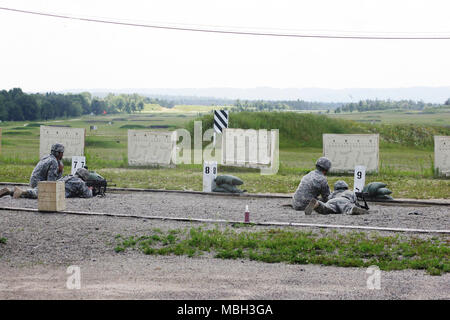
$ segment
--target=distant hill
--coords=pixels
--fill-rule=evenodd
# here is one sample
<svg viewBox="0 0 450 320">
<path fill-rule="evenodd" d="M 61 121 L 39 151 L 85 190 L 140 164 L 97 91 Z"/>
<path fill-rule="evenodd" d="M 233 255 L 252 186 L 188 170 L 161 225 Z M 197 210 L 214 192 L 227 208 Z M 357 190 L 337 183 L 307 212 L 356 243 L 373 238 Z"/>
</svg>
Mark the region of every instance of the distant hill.
<svg viewBox="0 0 450 320">
<path fill-rule="evenodd" d="M 90 92 L 96 96 L 102 97 L 109 93 L 136 93 L 157 98 L 172 99 L 170 98 L 188 100 L 191 98 L 197 100 L 201 99 L 246 100 L 298 100 L 321 102 L 337 102 L 341 103 L 354 102 L 367 99 L 392 100 L 407 100 L 422 101 L 426 103 L 444 103 L 450 96 L 450 86 L 445 87 L 418 87 L 396 88 L 358 88 L 338 89 L 316 88 L 275 88 L 267 87 L 245 88 L 162 88 L 146 89 L 142 88 L 130 89 L 86 89 L 68 90 L 62 91 L 75 93 L 86 91 Z"/>
</svg>

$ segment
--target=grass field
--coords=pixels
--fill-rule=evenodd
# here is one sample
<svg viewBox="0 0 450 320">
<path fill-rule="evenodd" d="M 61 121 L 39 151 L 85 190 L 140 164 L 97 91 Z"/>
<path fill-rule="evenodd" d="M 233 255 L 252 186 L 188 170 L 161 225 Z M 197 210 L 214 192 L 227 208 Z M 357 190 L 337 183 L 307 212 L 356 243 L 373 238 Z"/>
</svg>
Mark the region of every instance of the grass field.
<svg viewBox="0 0 450 320">
<path fill-rule="evenodd" d="M 330 118 L 351 120 L 364 123 L 387 124 L 411 124 L 411 123 L 423 125 L 436 125 L 440 126 L 445 125 L 450 126 L 450 108 L 445 110 L 445 112 L 427 113 L 413 110 L 409 111 L 377 111 L 369 112 L 337 113 L 339 114 L 331 113 L 329 114 Z"/>
<path fill-rule="evenodd" d="M 116 243 L 115 252 L 121 252 L 127 250 L 137 250 L 147 255 L 186 255 L 190 257 L 211 253 L 217 258 L 226 259 L 245 259 L 270 263 L 283 262 L 293 264 L 309 264 L 332 265 L 343 267 L 368 267 L 375 264 L 382 270 L 425 269 L 430 275 L 441 275 L 450 271 L 450 266 L 448 258 L 449 251 L 448 240 L 444 237 L 434 237 L 430 239 L 423 239 L 398 236 L 381 236 L 376 233 L 352 232 L 345 234 L 341 234 L 335 231 L 327 232 L 309 232 L 284 229 L 273 229 L 261 231 L 238 230 L 251 228 L 251 226 L 235 226 L 239 229 L 228 228 L 224 230 L 217 229 L 192 228 L 188 230 L 175 229 L 164 232 L 157 229 L 147 235 L 139 236 L 130 236 L 116 235 L 115 239 Z"/>
<path fill-rule="evenodd" d="M 77 119 L 69 119 L 46 122 L 27 123 L 23 122 L 1 123 L 2 137 L 0 160 L 0 181 L 27 182 L 39 155 L 39 125 L 63 125 L 75 128 L 86 128 L 86 140 L 85 155 L 90 170 L 95 170 L 120 187 L 131 187 L 186 190 L 202 190 L 202 165 L 179 165 L 175 168 L 137 168 L 128 166 L 127 141 L 127 129 L 172 130 L 190 126 L 199 113 L 196 105 L 191 113 L 170 113 L 160 112 L 126 115 L 87 116 Z M 351 132 L 367 128 L 368 124 L 358 124 L 354 122 L 327 120 L 325 124 L 318 124 L 325 116 L 304 115 L 304 124 L 299 125 L 291 115 L 287 114 L 269 125 L 273 128 L 283 127 L 280 131 L 280 168 L 278 174 L 271 176 L 261 176 L 257 170 L 219 166 L 219 174 L 232 174 L 240 177 L 246 182 L 242 187 L 249 192 L 275 193 L 293 193 L 303 175 L 314 168 L 314 164 L 317 158 L 322 156 L 321 137 L 322 132 L 337 133 Z M 386 141 L 381 144 L 379 173 L 366 176 L 366 183 L 377 181 L 385 182 L 392 191 L 393 198 L 450 198 L 450 179 L 434 177 L 434 152 L 429 137 L 436 131 L 426 131 L 431 129 L 446 133 L 447 128 L 441 126 L 436 129 L 424 125 L 413 127 L 403 126 L 404 132 L 399 138 L 402 144 L 397 144 Z M 257 128 L 265 125 L 256 113 L 242 114 L 231 113 L 231 120 L 236 126 Z M 332 175 L 328 178 L 330 186 L 339 179 L 345 179 L 352 188 L 353 176 Z M 388 137 L 398 133 L 396 127 L 388 127 L 379 129 Z M 66 161 L 64 174 L 70 173 L 70 163 Z M 418 128 L 423 128 L 419 135 L 413 136 Z M 205 119 L 203 129 L 211 127 Z M 291 133 L 295 136 L 288 139 L 284 138 Z M 90 130 L 90 126 L 96 126 L 98 130 Z"/>
</svg>

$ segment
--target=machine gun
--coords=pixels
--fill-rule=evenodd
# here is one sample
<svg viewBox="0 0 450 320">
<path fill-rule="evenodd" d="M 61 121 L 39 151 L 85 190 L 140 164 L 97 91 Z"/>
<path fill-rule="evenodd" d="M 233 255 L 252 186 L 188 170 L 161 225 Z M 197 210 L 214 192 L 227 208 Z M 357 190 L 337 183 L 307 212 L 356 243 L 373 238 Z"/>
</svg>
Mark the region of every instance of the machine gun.
<svg viewBox="0 0 450 320">
<path fill-rule="evenodd" d="M 369 206 L 368 206 L 365 198 L 367 198 L 369 197 L 369 193 L 367 192 L 355 192 L 357 199 L 356 205 L 361 208 L 368 210 L 369 210 Z M 359 201 L 363 201 L 364 203 L 364 205 L 360 204 Z"/>
<path fill-rule="evenodd" d="M 92 187 L 93 196 L 98 196 L 96 195 L 104 196 L 106 191 L 107 184 L 107 180 L 105 179 L 100 175 L 94 171 L 90 171 L 89 177 L 88 178 L 86 182 L 87 187 Z"/>
</svg>

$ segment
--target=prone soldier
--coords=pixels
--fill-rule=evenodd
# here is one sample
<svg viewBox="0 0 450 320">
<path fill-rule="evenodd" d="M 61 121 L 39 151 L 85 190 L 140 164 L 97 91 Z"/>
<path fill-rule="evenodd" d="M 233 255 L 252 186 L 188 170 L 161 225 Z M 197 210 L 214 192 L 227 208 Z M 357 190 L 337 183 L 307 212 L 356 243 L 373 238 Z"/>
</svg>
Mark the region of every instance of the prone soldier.
<svg viewBox="0 0 450 320">
<path fill-rule="evenodd" d="M 65 197 L 68 198 L 78 197 L 83 198 L 89 198 L 93 197 L 92 188 L 87 186 L 86 182 L 90 174 L 88 170 L 84 168 L 79 168 L 74 175 L 69 175 L 62 178 L 57 181 L 65 181 Z M 10 195 L 14 198 L 23 198 L 38 199 L 38 189 L 37 187 L 24 190 L 15 186 L 14 189 L 10 190 L 7 188 L 0 190 L 0 198 L 6 195 Z"/>
<path fill-rule="evenodd" d="M 348 185 L 344 180 L 340 180 L 335 183 L 334 188 L 334 192 L 329 196 L 329 200 L 327 202 L 323 202 L 313 198 L 305 209 L 305 215 L 310 215 L 313 210 L 321 214 L 348 214 L 355 215 L 368 214 L 369 212 L 368 210 L 361 208 L 357 206 L 357 197 L 353 191 L 348 190 Z"/>
</svg>

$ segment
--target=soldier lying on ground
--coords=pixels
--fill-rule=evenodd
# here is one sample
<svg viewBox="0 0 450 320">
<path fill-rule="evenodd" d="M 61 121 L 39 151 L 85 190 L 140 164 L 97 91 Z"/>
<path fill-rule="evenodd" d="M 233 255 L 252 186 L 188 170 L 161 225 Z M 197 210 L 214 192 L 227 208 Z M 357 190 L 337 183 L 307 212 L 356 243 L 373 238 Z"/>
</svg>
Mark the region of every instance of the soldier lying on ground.
<svg viewBox="0 0 450 320">
<path fill-rule="evenodd" d="M 65 197 L 68 198 L 76 197 L 85 198 L 90 198 L 93 196 L 92 191 L 92 187 L 87 187 L 85 182 L 89 176 L 89 171 L 83 168 L 79 168 L 74 175 L 69 175 L 62 178 L 57 181 L 65 181 Z M 25 198 L 38 199 L 38 187 L 25 190 L 14 186 L 14 190 L 10 190 L 7 188 L 3 188 L 0 192 L 0 198 L 6 195 L 10 195 L 14 198 Z"/>
<path fill-rule="evenodd" d="M 63 170 L 63 166 L 62 159 L 64 151 L 64 145 L 57 143 L 52 145 L 50 154 L 43 157 L 38 163 L 34 169 L 30 178 L 30 187 L 33 188 L 37 187 L 39 181 L 56 181 L 62 177 Z"/>
<path fill-rule="evenodd" d="M 318 199 L 318 196 L 321 195 L 323 203 L 327 201 L 330 194 L 330 188 L 329 188 L 326 176 L 327 173 L 331 167 L 331 161 L 325 157 L 322 157 L 317 160 L 316 165 L 316 170 L 310 172 L 303 177 L 293 197 L 292 203 L 292 207 L 296 210 L 304 210 L 309 203 L 311 199 Z"/>
<path fill-rule="evenodd" d="M 310 215 L 313 210 L 321 214 L 348 214 L 353 215 L 368 214 L 369 212 L 368 210 L 361 208 L 357 206 L 357 197 L 353 191 L 348 190 L 348 184 L 344 181 L 340 180 L 335 183 L 334 187 L 335 191 L 329 196 L 329 200 L 325 203 L 315 199 L 310 200 L 308 205 L 305 210 L 305 215 Z"/>
</svg>

